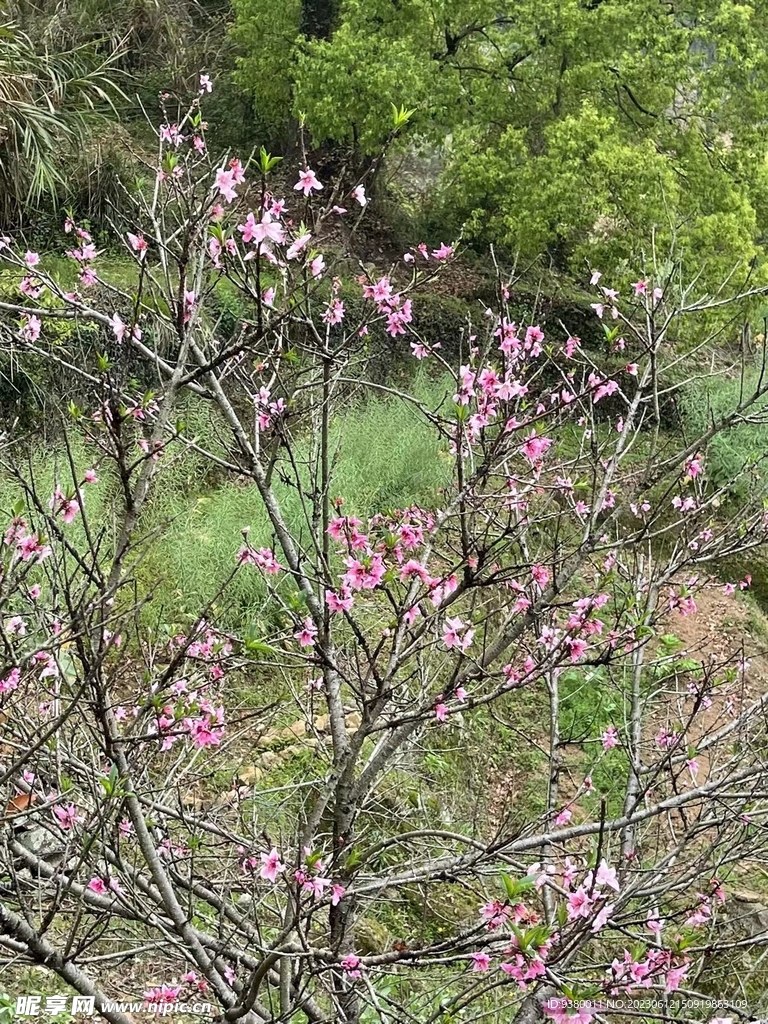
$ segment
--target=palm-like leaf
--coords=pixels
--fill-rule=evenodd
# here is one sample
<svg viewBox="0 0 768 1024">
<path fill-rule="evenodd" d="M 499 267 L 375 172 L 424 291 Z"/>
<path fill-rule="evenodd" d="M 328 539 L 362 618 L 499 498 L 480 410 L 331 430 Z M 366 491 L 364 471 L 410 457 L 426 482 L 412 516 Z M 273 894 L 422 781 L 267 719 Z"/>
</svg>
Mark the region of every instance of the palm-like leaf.
<svg viewBox="0 0 768 1024">
<path fill-rule="evenodd" d="M 94 46 L 83 46 L 64 53 L 53 54 L 36 49 L 30 39 L 11 25 L 1 25 L 0 30 L 0 179 L 3 185 L 6 216 L 25 202 L 33 202 L 46 192 L 54 194 L 64 181 L 62 157 L 71 144 L 81 141 L 90 121 L 112 106 L 116 96 L 122 95 L 116 84 L 114 66 L 119 51 L 113 50 L 107 57 L 99 56 Z"/>
</svg>

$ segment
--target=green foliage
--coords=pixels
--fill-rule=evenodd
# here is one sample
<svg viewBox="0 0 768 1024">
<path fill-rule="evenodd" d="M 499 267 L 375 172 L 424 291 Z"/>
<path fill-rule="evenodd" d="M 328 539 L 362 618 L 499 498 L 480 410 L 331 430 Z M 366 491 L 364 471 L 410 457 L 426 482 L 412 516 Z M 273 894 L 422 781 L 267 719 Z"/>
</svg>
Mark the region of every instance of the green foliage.
<svg viewBox="0 0 768 1024">
<path fill-rule="evenodd" d="M 692 262 L 706 261 L 705 277 L 718 278 L 738 260 L 752 260 L 768 225 L 768 173 L 763 125 L 768 108 L 768 56 L 763 46 L 768 20 L 764 5 L 702 0 L 686 12 L 657 0 L 601 0 L 591 3 L 532 0 L 500 4 L 494 0 L 415 0 L 395 5 L 386 0 L 343 0 L 331 34 L 310 40 L 300 34 L 300 4 L 236 0 L 236 37 L 244 49 L 239 80 L 269 107 L 284 113 L 292 96 L 294 115 L 303 114 L 315 141 L 351 144 L 361 153 L 374 153 L 392 127 L 392 105 L 413 108 L 409 129 L 424 145 L 443 148 L 446 166 L 432 203 L 450 225 L 466 221 L 467 231 L 479 240 L 501 243 L 529 258 L 546 249 L 559 265 L 582 269 L 586 257 L 632 275 L 653 230 L 660 252 L 672 242 Z"/>
<path fill-rule="evenodd" d="M 363 20 L 369 25 L 371 17 L 376 27 L 368 34 L 359 32 L 354 16 L 344 21 L 330 41 L 316 40 L 300 44 L 297 55 L 296 107 L 306 114 L 308 124 L 316 140 L 327 138 L 340 143 L 351 142 L 364 153 L 373 155 L 382 144 L 393 126 L 392 106 L 409 105 L 427 98 L 423 54 L 395 31 L 391 31 L 394 9 L 390 3 L 355 4 L 357 16 L 364 10 Z"/>
<path fill-rule="evenodd" d="M 608 725 L 615 724 L 615 716 L 620 710 L 607 684 L 604 670 L 599 668 L 585 670 L 569 669 L 563 672 L 560 679 L 560 698 L 562 710 L 561 734 L 565 742 L 582 742 L 600 735 Z M 600 699 L 596 700 L 598 694 Z"/>
<path fill-rule="evenodd" d="M 511 902 L 517 901 L 522 894 L 531 890 L 534 885 L 534 877 L 526 877 L 522 879 L 514 879 L 505 872 L 501 872 L 500 875 L 507 899 Z"/>
<path fill-rule="evenodd" d="M 115 55 L 104 56 L 93 46 L 81 46 L 54 54 L 36 46 L 31 39 L 6 21 L 0 28 L 0 188 L 6 219 L 18 216 L 21 204 L 60 189 L 65 179 L 61 156 L 76 153 L 78 145 L 87 137 L 87 126 L 100 114 L 108 110 L 119 93 L 114 76 Z"/>
<path fill-rule="evenodd" d="M 231 34 L 241 50 L 237 62 L 236 81 L 252 95 L 258 118 L 276 133 L 285 128 L 289 118 L 292 101 L 292 67 L 294 46 L 299 34 L 302 0 L 232 0 L 236 18 Z"/>
<path fill-rule="evenodd" d="M 388 508 L 402 508 L 413 504 L 434 505 L 439 487 L 446 483 L 450 472 L 448 456 L 417 413 L 403 414 L 403 406 L 393 401 L 373 401 L 338 418 L 332 432 L 332 442 L 340 454 L 335 486 L 354 512 L 366 515 Z M 445 388 L 442 382 L 424 377 L 414 383 L 413 394 L 433 409 L 444 401 Z"/>
<path fill-rule="evenodd" d="M 655 232 L 656 251 L 664 253 L 673 246 L 685 256 L 686 264 L 705 259 L 705 280 L 722 279 L 737 261 L 750 261 L 757 253 L 758 214 L 742 184 L 737 183 L 725 167 L 711 162 L 703 139 L 692 132 L 665 140 L 639 137 L 620 122 L 615 114 L 606 113 L 586 99 L 580 109 L 549 123 L 542 131 L 541 153 L 530 153 L 528 130 L 509 127 L 497 143 L 473 158 L 476 145 L 467 134 L 458 134 L 452 155 L 453 183 L 446 187 L 446 202 L 463 202 L 472 234 L 484 240 L 499 240 L 529 257 L 548 248 L 563 267 L 611 266 L 616 283 L 637 275 L 643 247 Z"/>
</svg>

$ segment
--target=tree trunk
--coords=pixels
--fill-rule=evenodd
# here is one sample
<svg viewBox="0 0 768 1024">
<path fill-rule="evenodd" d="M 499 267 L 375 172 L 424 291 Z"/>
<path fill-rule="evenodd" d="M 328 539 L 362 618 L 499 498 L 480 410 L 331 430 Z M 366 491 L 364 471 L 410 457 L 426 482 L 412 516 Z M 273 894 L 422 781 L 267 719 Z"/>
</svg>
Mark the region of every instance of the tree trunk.
<svg viewBox="0 0 768 1024">
<path fill-rule="evenodd" d="M 512 1024 L 537 1024 L 544 1016 L 544 1004 L 550 999 L 559 997 L 557 991 L 551 984 L 546 984 L 525 998 L 513 1019 Z"/>
<path fill-rule="evenodd" d="M 349 882 L 349 874 L 341 868 L 353 844 L 354 834 L 354 825 L 357 809 L 353 794 L 353 772 L 349 767 L 340 780 L 336 795 L 333 830 L 334 842 L 333 874 L 345 887 Z M 342 956 L 355 952 L 355 925 L 356 909 L 354 897 L 346 897 L 330 910 L 331 947 Z M 349 980 L 340 975 L 336 983 L 336 994 L 343 1017 L 344 1024 L 358 1024 L 360 1015 L 360 1004 L 354 986 L 349 984 Z"/>
</svg>

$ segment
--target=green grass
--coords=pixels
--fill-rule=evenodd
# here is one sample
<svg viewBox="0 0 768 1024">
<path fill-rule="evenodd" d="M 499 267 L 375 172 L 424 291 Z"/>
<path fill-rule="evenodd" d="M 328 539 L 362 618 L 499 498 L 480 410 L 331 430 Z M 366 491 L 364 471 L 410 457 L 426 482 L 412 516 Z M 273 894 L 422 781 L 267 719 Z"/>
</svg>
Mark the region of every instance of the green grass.
<svg viewBox="0 0 768 1024">
<path fill-rule="evenodd" d="M 46 511 L 57 484 L 69 495 L 74 491 L 73 473 L 70 464 L 70 457 L 74 466 L 77 483 L 82 481 L 84 471 L 95 464 L 97 453 L 76 433 L 72 432 L 69 441 L 69 456 L 64 445 L 35 448 L 26 454 L 16 451 L 15 456 L 21 472 L 26 481 L 32 480 L 40 503 Z M 115 489 L 114 479 L 108 471 L 100 473 L 100 482 L 95 485 L 83 484 L 82 493 L 88 523 L 93 535 L 106 528 L 111 534 L 112 512 Z M 23 498 L 23 488 L 9 472 L 0 472 L 0 512 L 11 517 L 14 504 Z M 65 527 L 68 539 L 81 551 L 85 548 L 86 538 L 82 517 L 77 515 L 73 522 Z M 33 521 L 38 522 L 38 516 L 32 513 Z"/>
<path fill-rule="evenodd" d="M 755 480 L 740 476 L 744 469 L 765 458 L 768 451 L 768 422 L 738 425 L 715 436 L 709 443 L 707 453 L 708 472 L 716 486 L 727 488 L 736 500 L 744 500 Z M 696 382 L 684 390 L 681 406 L 683 424 L 688 435 L 692 437 L 708 428 L 712 422 L 732 412 L 742 400 L 754 392 L 759 380 L 759 370 L 753 369 L 746 373 L 743 388 L 738 378 L 719 377 Z M 752 415 L 759 413 L 764 416 L 768 410 L 768 398 L 763 398 L 749 411 Z M 765 465 L 761 464 L 761 476 L 765 476 Z"/>
<path fill-rule="evenodd" d="M 201 493 L 189 478 L 204 470 L 200 459 L 185 460 L 161 481 L 143 525 L 162 534 L 140 572 L 146 585 L 156 585 L 156 604 L 168 609 L 193 609 L 210 600 L 234 565 L 236 554 L 243 542 L 242 530 L 248 526 L 250 544 L 278 548 L 256 484 L 227 482 Z M 333 449 L 337 457 L 332 497 L 344 496 L 345 512 L 363 517 L 386 509 L 418 504 L 434 507 L 451 471 L 440 444 L 422 420 L 393 399 L 373 399 L 337 417 L 332 426 Z M 267 615 L 265 582 L 261 574 L 247 566 L 231 583 L 219 609 L 224 621 L 232 625 L 262 619 Z M 309 544 L 301 498 L 297 490 L 276 480 L 275 486 L 285 520 L 301 536 L 303 545 Z M 302 439 L 297 446 L 297 463 L 309 456 L 309 438 Z"/>
<path fill-rule="evenodd" d="M 151 620 L 172 624 L 196 614 L 215 594 L 234 566 L 237 551 L 243 543 L 242 528 L 249 527 L 251 544 L 278 548 L 257 487 L 250 481 L 223 480 L 204 456 L 169 445 L 154 490 L 141 521 L 140 532 L 149 539 L 136 568 L 142 593 L 152 592 Z M 443 445 L 416 410 L 393 398 L 375 394 L 335 416 L 331 429 L 335 465 L 332 497 L 343 496 L 345 512 L 363 518 L 376 512 L 418 504 L 433 508 L 439 504 L 440 489 L 450 478 L 450 461 Z M 238 629 L 267 617 L 265 578 L 248 566 L 237 574 L 217 608 L 221 623 Z M 66 491 L 72 484 L 64 447 L 31 452 L 32 474 L 42 501 L 46 505 L 58 480 Z M 117 489 L 115 477 L 105 465 L 97 485 L 84 488 L 87 517 L 93 528 L 112 530 Z M 181 410 L 187 434 L 209 449 L 222 454 L 227 431 L 207 409 L 190 402 Z M 306 546 L 308 539 L 301 499 L 297 489 L 279 481 L 275 475 L 275 487 L 285 519 Z M 444 384 L 420 375 L 414 382 L 412 392 L 434 409 L 447 392 Z M 78 474 L 94 462 L 95 454 L 85 441 L 73 435 L 71 446 Z M 7 475 L 0 479 L 0 506 L 8 513 L 22 492 Z M 82 521 L 79 517 L 65 530 L 79 548 L 86 544 Z M 299 465 L 309 457 L 311 438 L 305 434 L 296 441 L 296 460 Z"/>
</svg>

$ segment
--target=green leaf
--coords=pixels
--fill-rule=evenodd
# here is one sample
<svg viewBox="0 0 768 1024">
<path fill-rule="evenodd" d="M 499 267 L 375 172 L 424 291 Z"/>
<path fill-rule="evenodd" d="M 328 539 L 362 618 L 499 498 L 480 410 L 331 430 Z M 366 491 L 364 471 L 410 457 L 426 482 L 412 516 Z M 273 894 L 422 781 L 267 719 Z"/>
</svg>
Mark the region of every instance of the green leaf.
<svg viewBox="0 0 768 1024">
<path fill-rule="evenodd" d="M 0 992 L 0 1024 L 11 1024 L 15 1015 L 15 1003 L 6 992 Z M 0 35 L 4 31 L 0 28 Z"/>
<path fill-rule="evenodd" d="M 259 166 L 262 174 L 266 175 L 284 158 L 280 157 L 274 157 L 269 154 L 263 146 L 260 148 L 259 159 Z"/>
<path fill-rule="evenodd" d="M 676 635 L 667 633 L 659 637 L 659 641 L 669 653 L 675 650 L 682 646 L 682 642 Z"/>
<path fill-rule="evenodd" d="M 351 871 L 362 863 L 362 852 L 359 848 L 353 847 L 344 862 L 344 867 L 345 871 Z"/>
<path fill-rule="evenodd" d="M 702 667 L 701 662 L 693 658 L 683 658 L 676 662 L 674 666 L 675 671 L 691 673 L 692 672 L 701 671 Z"/>
<path fill-rule="evenodd" d="M 314 870 L 317 864 L 321 859 L 324 851 L 320 850 L 315 850 L 306 855 L 305 862 L 310 869 Z"/>
<path fill-rule="evenodd" d="M 250 654 L 255 655 L 270 656 L 277 653 L 274 647 L 262 640 L 250 639 L 245 639 L 244 644 L 245 650 Z"/>
<path fill-rule="evenodd" d="M 506 892 L 507 896 L 510 901 L 515 900 L 523 893 L 531 889 L 534 884 L 534 876 L 528 876 L 520 880 L 512 879 L 506 872 L 501 872 L 500 876 Z"/>
<path fill-rule="evenodd" d="M 393 115 L 393 126 L 396 131 L 400 131 L 408 123 L 412 116 L 416 112 L 416 108 L 406 109 L 403 104 L 398 108 L 394 103 L 391 104 Z"/>
</svg>

